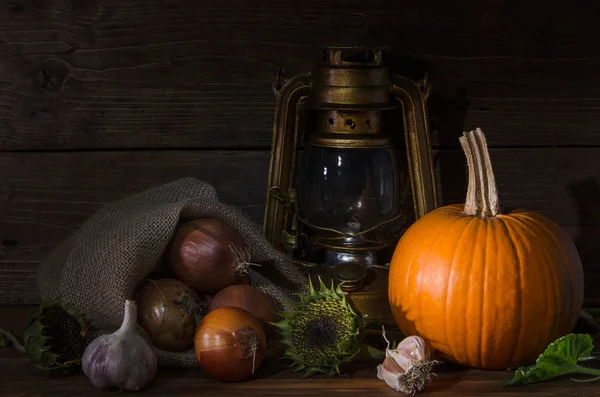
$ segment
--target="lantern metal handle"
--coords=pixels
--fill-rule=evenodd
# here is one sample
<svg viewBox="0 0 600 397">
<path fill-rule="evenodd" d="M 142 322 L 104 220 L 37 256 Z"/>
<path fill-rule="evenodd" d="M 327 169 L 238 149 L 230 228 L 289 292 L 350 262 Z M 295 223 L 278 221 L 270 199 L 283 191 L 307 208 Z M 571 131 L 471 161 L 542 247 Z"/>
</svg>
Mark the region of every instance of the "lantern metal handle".
<svg viewBox="0 0 600 397">
<path fill-rule="evenodd" d="M 392 75 L 391 94 L 399 100 L 403 109 L 406 150 L 415 211 L 415 220 L 420 218 L 437 207 L 437 197 L 434 172 L 430 149 L 430 141 L 426 102 L 431 89 L 427 79 L 420 84 L 400 75 Z"/>
<path fill-rule="evenodd" d="M 287 229 L 286 224 L 290 213 L 293 209 L 291 204 L 295 201 L 295 193 L 293 186 L 298 136 L 299 105 L 301 100 L 308 95 L 311 81 L 311 73 L 304 73 L 296 76 L 286 81 L 277 94 L 274 116 L 274 128 L 271 146 L 271 152 L 268 181 L 269 190 L 266 199 L 266 205 L 263 228 L 263 235 L 277 248 L 295 248 L 297 244 L 297 236 L 289 235 L 283 236 Z"/>
</svg>

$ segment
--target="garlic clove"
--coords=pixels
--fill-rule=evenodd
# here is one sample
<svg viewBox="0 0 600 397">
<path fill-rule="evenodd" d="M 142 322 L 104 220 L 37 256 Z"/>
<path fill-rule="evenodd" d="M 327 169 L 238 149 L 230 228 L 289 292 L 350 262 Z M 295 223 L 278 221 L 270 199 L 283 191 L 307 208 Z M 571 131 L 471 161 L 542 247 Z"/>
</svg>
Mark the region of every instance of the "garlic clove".
<svg viewBox="0 0 600 397">
<path fill-rule="evenodd" d="M 383 364 L 378 365 L 377 370 L 377 378 L 385 381 L 387 385 L 397 391 L 400 391 L 400 380 L 406 373 L 403 369 L 394 359 L 390 357 L 386 357 L 383 362 Z"/>
<path fill-rule="evenodd" d="M 382 335 L 388 345 L 386 349 L 386 357 L 383 362 L 377 368 L 377 378 L 386 382 L 386 384 L 395 390 L 407 394 L 413 395 L 418 391 L 423 390 L 425 386 L 431 379 L 432 374 L 431 371 L 432 366 L 438 362 L 430 360 L 430 350 L 423 339 L 418 336 L 410 336 L 402 340 L 395 349 L 389 349 L 390 343 L 385 334 L 385 329 L 382 327 Z"/>
<path fill-rule="evenodd" d="M 430 359 L 430 350 L 426 344 L 423 338 L 416 336 L 409 336 L 401 341 L 395 350 L 396 353 L 401 355 L 405 357 L 409 357 L 413 360 L 422 361 L 426 361 Z"/>
<path fill-rule="evenodd" d="M 387 361 L 391 363 L 387 366 L 392 370 L 392 363 L 394 363 L 394 368 L 396 372 L 400 372 L 405 373 L 409 371 L 413 364 L 413 360 L 411 356 L 402 351 L 392 350 L 388 348 L 386 351 L 386 359 L 384 359 L 384 362 Z"/>
</svg>

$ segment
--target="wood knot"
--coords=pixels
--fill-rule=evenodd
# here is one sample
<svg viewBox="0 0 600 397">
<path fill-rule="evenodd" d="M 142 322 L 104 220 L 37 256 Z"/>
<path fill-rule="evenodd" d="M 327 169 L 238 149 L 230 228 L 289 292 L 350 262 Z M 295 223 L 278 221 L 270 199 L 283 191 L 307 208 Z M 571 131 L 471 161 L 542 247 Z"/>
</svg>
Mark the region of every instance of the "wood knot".
<svg viewBox="0 0 600 397">
<path fill-rule="evenodd" d="M 54 93 L 61 90 L 68 75 L 70 70 L 69 65 L 65 62 L 59 59 L 47 59 L 42 62 L 35 71 L 33 79 L 36 87 L 43 92 L 50 93 Z"/>
</svg>

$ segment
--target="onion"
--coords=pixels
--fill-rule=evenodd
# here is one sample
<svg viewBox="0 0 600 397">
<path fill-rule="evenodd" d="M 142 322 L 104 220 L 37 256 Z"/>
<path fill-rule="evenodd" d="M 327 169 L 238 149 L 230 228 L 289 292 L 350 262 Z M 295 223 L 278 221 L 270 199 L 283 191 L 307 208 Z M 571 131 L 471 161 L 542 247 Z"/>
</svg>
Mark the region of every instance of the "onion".
<svg viewBox="0 0 600 397">
<path fill-rule="evenodd" d="M 139 325 L 147 331 L 151 339 L 152 344 L 158 348 L 169 351 L 179 351 L 191 347 L 194 341 L 195 332 L 200 318 L 201 313 L 199 297 L 191 288 L 179 280 L 171 279 L 152 280 L 140 289 L 136 298 L 138 315 L 137 320 Z"/>
<path fill-rule="evenodd" d="M 172 242 L 170 253 L 171 266 L 178 278 L 199 292 L 213 294 L 228 286 L 242 282 L 243 276 L 247 275 L 249 263 L 249 251 L 241 234 L 223 221 L 216 219 L 198 219 L 181 225 Z"/>
<path fill-rule="evenodd" d="M 246 310 L 262 321 L 267 322 L 273 322 L 277 320 L 276 310 L 270 298 L 257 288 L 249 285 L 233 285 L 223 289 L 213 296 L 208 307 L 208 312 L 221 307 L 237 307 Z"/>
<path fill-rule="evenodd" d="M 266 347 L 266 338 L 260 321 L 246 310 L 234 307 L 221 307 L 207 314 L 202 320 L 197 329 L 195 336 L 195 354 L 200 367 L 207 373 L 218 380 L 226 382 L 235 382 L 247 379 L 254 374 L 255 370 L 263 361 Z"/>
</svg>

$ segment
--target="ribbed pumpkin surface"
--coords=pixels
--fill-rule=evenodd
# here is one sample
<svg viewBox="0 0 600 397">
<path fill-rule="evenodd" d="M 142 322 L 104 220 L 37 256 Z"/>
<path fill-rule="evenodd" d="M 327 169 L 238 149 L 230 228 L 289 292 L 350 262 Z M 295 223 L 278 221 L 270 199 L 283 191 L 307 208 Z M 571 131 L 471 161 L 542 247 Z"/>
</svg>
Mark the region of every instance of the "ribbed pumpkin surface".
<svg viewBox="0 0 600 397">
<path fill-rule="evenodd" d="M 547 345 L 559 337 L 571 332 L 577 321 L 583 302 L 583 273 L 579 256 L 569 236 L 553 222 L 538 214 L 522 210 L 491 216 L 467 215 L 463 205 L 451 205 L 436 209 L 413 224 L 399 241 L 390 265 L 389 284 L 389 300 L 395 320 L 404 334 L 421 336 L 445 358 L 467 366 L 490 369 L 500 369 L 532 363 Z"/>
</svg>

